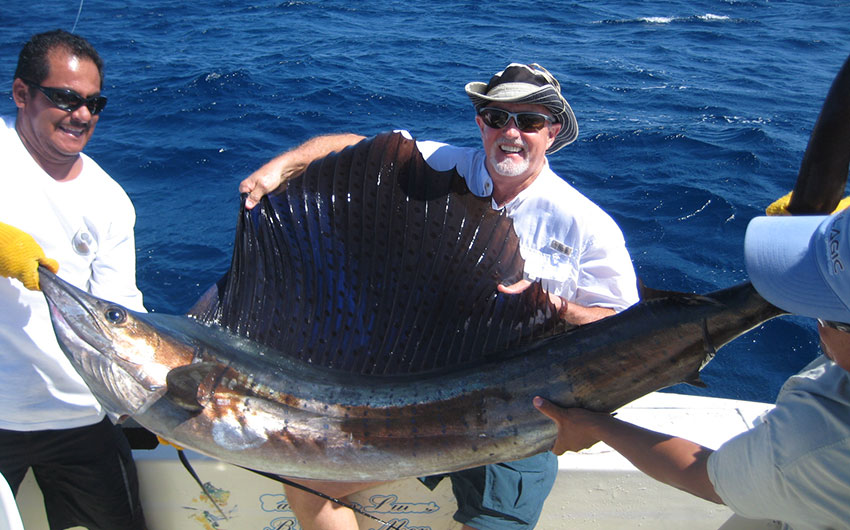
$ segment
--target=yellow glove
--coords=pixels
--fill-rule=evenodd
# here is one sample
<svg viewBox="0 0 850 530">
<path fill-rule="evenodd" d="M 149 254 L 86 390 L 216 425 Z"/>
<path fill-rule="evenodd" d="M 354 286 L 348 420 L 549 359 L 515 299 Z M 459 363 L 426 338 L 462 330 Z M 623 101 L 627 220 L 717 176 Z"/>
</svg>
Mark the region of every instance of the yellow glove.
<svg viewBox="0 0 850 530">
<path fill-rule="evenodd" d="M 768 206 L 765 211 L 768 216 L 785 215 L 791 215 L 787 210 L 787 206 L 789 205 L 791 196 L 791 191 L 784 196 L 778 199 Z"/>
<path fill-rule="evenodd" d="M 173 446 L 174 447 L 178 450 L 183 450 L 183 447 L 167 440 L 159 435 L 156 435 L 157 439 L 158 440 L 160 444 Z"/>
<path fill-rule="evenodd" d="M 41 264 L 55 273 L 59 271 L 59 264 L 54 259 L 46 258 L 42 249 L 30 235 L 10 225 L 0 222 L 0 276 L 18 279 L 29 290 L 40 290 L 37 266 Z"/>
<path fill-rule="evenodd" d="M 773 203 L 766 208 L 766 213 L 768 216 L 781 215 L 790 215 L 787 209 L 791 198 L 791 191 L 789 193 L 773 202 Z M 850 206 L 850 197 L 846 197 L 840 201 L 833 213 L 840 211 Z"/>
</svg>

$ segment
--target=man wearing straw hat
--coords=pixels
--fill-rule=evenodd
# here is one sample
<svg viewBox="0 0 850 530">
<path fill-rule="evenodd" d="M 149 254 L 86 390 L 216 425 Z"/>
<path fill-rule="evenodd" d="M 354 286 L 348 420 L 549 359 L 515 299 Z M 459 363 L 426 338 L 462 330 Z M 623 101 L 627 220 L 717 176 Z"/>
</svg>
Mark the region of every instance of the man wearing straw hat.
<svg viewBox="0 0 850 530">
<path fill-rule="evenodd" d="M 513 221 L 525 263 L 523 280 L 511 286 L 498 286 L 503 292 L 517 293 L 539 279 L 566 321 L 581 325 L 621 311 L 638 300 L 635 274 L 620 230 L 611 217 L 550 170 L 547 157 L 575 140 L 579 132 L 575 115 L 561 93 L 559 82 L 541 65 L 512 63 L 487 82 L 469 82 L 464 89 L 474 105 L 483 148 L 457 147 L 430 141 L 417 141 L 417 146 L 430 167 L 439 170 L 456 169 L 476 196 L 491 197 L 493 209 L 503 209 Z M 550 451 L 520 461 L 479 467 L 449 474 L 459 506 L 454 518 L 467 528 L 486 529 L 534 528 L 557 473 L 557 458 Z M 249 193 L 245 206 L 252 208 L 260 198 L 291 177 L 300 174 L 313 160 L 358 142 L 365 137 L 353 134 L 318 136 L 270 161 L 242 182 L 239 191 Z M 353 512 L 306 492 L 287 487 L 286 492 L 293 510 L 304 529 L 331 529 L 358 528 Z M 334 497 L 346 496 L 376 484 L 302 481 L 309 486 Z M 444 476 L 423 478 L 425 484 L 433 488 Z"/>
</svg>

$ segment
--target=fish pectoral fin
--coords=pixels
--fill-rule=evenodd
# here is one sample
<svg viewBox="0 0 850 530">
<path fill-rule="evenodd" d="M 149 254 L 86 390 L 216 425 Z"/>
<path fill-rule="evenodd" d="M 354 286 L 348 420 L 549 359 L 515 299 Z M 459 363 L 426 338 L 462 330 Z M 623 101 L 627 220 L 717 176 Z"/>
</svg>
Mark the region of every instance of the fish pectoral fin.
<svg viewBox="0 0 850 530">
<path fill-rule="evenodd" d="M 169 371 L 166 377 L 167 390 L 164 397 L 176 405 L 193 414 L 199 413 L 204 408 L 198 397 L 199 388 L 204 381 L 220 367 L 214 363 L 195 363 L 175 368 Z"/>
<path fill-rule="evenodd" d="M 161 432 L 163 436 L 167 437 L 173 430 L 177 428 L 183 423 L 190 420 L 199 415 L 200 411 L 194 411 L 188 410 L 165 395 L 153 403 L 146 412 L 145 415 L 157 418 L 157 422 L 158 432 Z"/>
<path fill-rule="evenodd" d="M 181 396 L 177 396 L 168 392 L 163 398 L 183 409 L 190 414 L 195 415 L 199 413 L 203 410 L 203 406 L 195 398 L 194 402 L 185 399 Z"/>
<path fill-rule="evenodd" d="M 690 385 L 701 388 L 707 388 L 707 385 L 701 380 L 699 372 L 694 372 L 690 377 L 686 378 L 683 382 Z"/>
</svg>

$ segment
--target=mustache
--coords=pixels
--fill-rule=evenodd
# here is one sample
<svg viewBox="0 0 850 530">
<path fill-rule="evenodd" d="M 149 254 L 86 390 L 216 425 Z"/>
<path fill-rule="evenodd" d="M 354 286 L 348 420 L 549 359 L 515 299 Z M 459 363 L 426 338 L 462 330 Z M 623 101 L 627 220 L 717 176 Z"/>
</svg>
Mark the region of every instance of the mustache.
<svg viewBox="0 0 850 530">
<path fill-rule="evenodd" d="M 84 132 L 88 132 L 92 128 L 93 124 L 93 120 L 84 121 L 72 117 L 66 122 L 67 126 L 80 129 Z"/>
<path fill-rule="evenodd" d="M 499 140 L 495 143 L 497 147 L 504 147 L 502 146 L 511 147 L 518 147 L 524 150 L 527 150 L 527 143 L 520 139 L 515 141 L 509 140 Z"/>
</svg>

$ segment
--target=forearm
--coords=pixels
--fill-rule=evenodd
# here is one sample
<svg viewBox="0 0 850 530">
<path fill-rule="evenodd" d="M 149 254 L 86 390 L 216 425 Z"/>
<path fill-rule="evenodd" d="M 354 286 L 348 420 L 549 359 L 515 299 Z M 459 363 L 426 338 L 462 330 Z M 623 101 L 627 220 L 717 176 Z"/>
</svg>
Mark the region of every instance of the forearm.
<svg viewBox="0 0 850 530">
<path fill-rule="evenodd" d="M 581 325 L 596 321 L 616 313 L 614 309 L 605 307 L 587 306 L 583 306 L 575 303 L 569 302 L 559 297 L 560 301 L 558 308 L 560 317 L 564 320 L 571 324 L 577 325 Z"/>
<path fill-rule="evenodd" d="M 583 325 L 606 317 L 615 314 L 615 310 L 610 308 L 602 307 L 589 307 L 570 302 L 560 296 L 553 294 L 549 294 L 549 298 L 561 318 L 567 322 L 574 325 Z M 497 284 L 497 291 L 508 294 L 519 294 L 532 285 L 530 280 L 524 279 L 511 285 L 507 285 Z"/>
<path fill-rule="evenodd" d="M 341 150 L 362 140 L 363 136 L 347 133 L 315 137 L 296 147 L 277 156 L 265 164 L 241 182 L 239 188 L 239 192 L 250 194 L 246 200 L 246 207 L 250 209 L 265 195 L 277 188 L 287 180 L 302 173 L 310 163 L 331 153 Z"/>
<path fill-rule="evenodd" d="M 621 421 L 606 414 L 593 415 L 588 427 L 594 437 L 604 442 L 621 454 L 640 470 L 655 479 L 707 500 L 722 504 L 722 501 L 715 491 L 708 477 L 707 466 L 708 457 L 714 451 L 688 440 L 655 432 Z"/>
<path fill-rule="evenodd" d="M 325 135 L 312 138 L 299 146 L 283 153 L 271 161 L 267 165 L 277 168 L 283 182 L 288 179 L 303 172 L 311 162 L 318 159 L 357 143 L 366 137 L 349 133 L 340 133 L 342 134 Z"/>
</svg>

